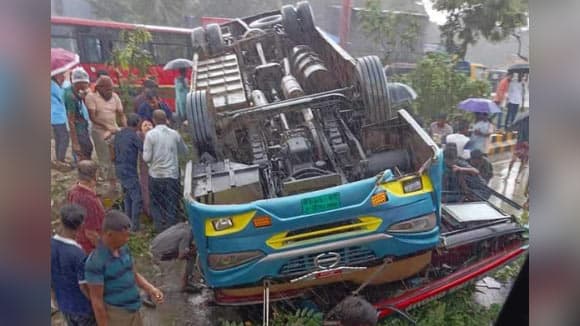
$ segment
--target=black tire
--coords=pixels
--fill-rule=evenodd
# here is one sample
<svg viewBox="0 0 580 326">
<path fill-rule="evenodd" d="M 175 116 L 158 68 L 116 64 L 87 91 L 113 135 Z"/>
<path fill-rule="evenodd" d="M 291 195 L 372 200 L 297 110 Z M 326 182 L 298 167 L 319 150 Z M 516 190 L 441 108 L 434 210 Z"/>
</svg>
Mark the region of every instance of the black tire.
<svg viewBox="0 0 580 326">
<path fill-rule="evenodd" d="M 206 54 L 208 49 L 208 46 L 206 38 L 206 34 L 203 28 L 201 27 L 197 27 L 192 30 L 191 39 L 192 37 L 192 46 L 195 52 L 196 51 L 203 53 L 201 54 Z"/>
<path fill-rule="evenodd" d="M 208 48 L 210 55 L 215 55 L 220 53 L 224 50 L 226 46 L 222 34 L 221 29 L 219 25 L 214 23 L 215 24 L 208 24 L 205 29 L 208 44 Z"/>
<path fill-rule="evenodd" d="M 269 16 L 263 17 L 250 23 L 249 26 L 251 28 L 265 29 L 270 28 L 278 24 L 282 23 L 282 16 L 280 15 L 271 15 L 273 16 Z"/>
<path fill-rule="evenodd" d="M 388 120 L 391 116 L 387 86 L 387 82 L 380 59 L 376 56 L 366 56 L 357 59 L 357 64 L 356 69 L 358 86 L 362 104 L 364 108 L 364 112 L 367 122 L 372 123 L 380 122 Z"/>
<path fill-rule="evenodd" d="M 198 130 L 195 125 L 196 121 L 195 115 L 194 111 L 195 111 L 194 105 L 195 99 L 195 92 L 188 92 L 186 99 L 186 115 L 188 123 L 188 129 L 193 143 L 197 145 L 198 142 L 201 137 Z"/>
<path fill-rule="evenodd" d="M 302 1 L 297 3 L 296 9 L 298 17 L 301 21 L 300 27 L 302 32 L 306 36 L 310 36 L 315 30 L 315 26 L 313 13 L 309 2 L 305 1 Z"/>
<path fill-rule="evenodd" d="M 204 152 L 209 152 L 213 155 L 215 155 L 215 127 L 209 113 L 207 102 L 207 95 L 205 90 L 197 91 L 188 94 L 187 101 L 187 107 L 186 111 L 188 114 L 190 129 L 194 142 L 200 155 Z"/>
<path fill-rule="evenodd" d="M 284 28 L 285 33 L 287 34 L 289 38 L 299 43 L 301 40 L 301 32 L 297 13 L 295 9 L 292 5 L 286 5 L 281 8 L 282 20 L 282 24 Z"/>
<path fill-rule="evenodd" d="M 251 38 L 264 35 L 267 33 L 264 30 L 256 28 L 252 28 L 248 30 L 243 34 L 243 38 Z"/>
<path fill-rule="evenodd" d="M 185 102 L 185 114 L 187 117 L 187 121 L 190 137 L 195 145 L 201 139 L 201 135 L 198 128 L 196 128 L 196 124 L 197 118 L 195 114 L 196 109 L 194 104 L 195 102 L 196 92 L 188 92 Z"/>
</svg>

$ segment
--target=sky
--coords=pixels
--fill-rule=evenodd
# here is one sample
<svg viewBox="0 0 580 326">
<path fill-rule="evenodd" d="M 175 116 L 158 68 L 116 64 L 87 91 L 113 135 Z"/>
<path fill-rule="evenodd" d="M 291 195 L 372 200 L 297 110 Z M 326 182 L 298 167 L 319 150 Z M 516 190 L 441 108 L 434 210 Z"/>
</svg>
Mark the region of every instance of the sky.
<svg viewBox="0 0 580 326">
<path fill-rule="evenodd" d="M 430 21 L 431 21 L 439 25 L 443 25 L 446 21 L 444 12 L 434 10 L 432 7 L 432 1 L 430 0 L 423 0 L 423 3 L 426 11 L 429 16 Z"/>
</svg>

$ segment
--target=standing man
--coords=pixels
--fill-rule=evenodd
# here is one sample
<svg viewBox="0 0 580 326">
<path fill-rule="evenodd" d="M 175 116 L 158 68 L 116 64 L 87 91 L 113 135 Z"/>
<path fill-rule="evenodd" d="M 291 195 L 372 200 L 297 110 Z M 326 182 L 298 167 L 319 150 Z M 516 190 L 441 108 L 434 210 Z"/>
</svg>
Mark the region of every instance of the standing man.
<svg viewBox="0 0 580 326">
<path fill-rule="evenodd" d="M 113 210 L 108 212 L 103 222 L 103 228 L 100 241 L 97 247 L 88 258 L 85 265 L 85 276 L 89 289 L 91 303 L 98 325 L 117 326 L 143 326 L 143 321 L 139 311 L 141 307 L 141 299 L 139 294 L 138 287 L 144 290 L 158 304 L 162 303 L 164 296 L 162 292 L 150 283 L 136 271 L 127 243 L 130 236 L 131 223 L 129 217 L 118 211 Z"/>
<path fill-rule="evenodd" d="M 113 92 L 113 84 L 112 79 L 108 76 L 101 76 L 97 81 L 95 88 L 96 92 L 87 95 L 86 99 L 86 103 L 92 124 L 92 134 L 96 152 L 100 167 L 104 178 L 109 181 L 111 190 L 116 189 L 116 184 L 111 155 L 112 149 L 110 145 L 110 139 L 119 129 L 116 121 L 120 121 L 122 127 L 126 127 L 126 118 L 123 111 L 123 107 L 119 96 Z"/>
<path fill-rule="evenodd" d="M 457 153 L 460 158 L 467 159 L 469 158 L 469 152 L 464 149 L 466 145 L 470 140 L 469 135 L 469 123 L 463 119 L 458 122 L 458 132 L 447 135 L 445 142 L 446 145 L 452 143 L 456 145 L 457 149 Z"/>
<path fill-rule="evenodd" d="M 68 326 L 96 326 L 96 323 L 89 299 L 88 288 L 84 276 L 84 261 L 86 256 L 81 247 L 75 240 L 77 232 L 84 220 L 85 212 L 83 208 L 77 205 L 64 205 L 60 211 L 61 231 L 51 239 L 51 288 L 54 292 L 60 310 L 63 314 Z"/>
<path fill-rule="evenodd" d="M 69 191 L 67 197 L 67 201 L 72 204 L 76 204 L 85 209 L 86 214 L 83 222 L 77 234 L 76 239 L 86 253 L 89 254 L 95 247 L 98 241 L 105 213 L 104 208 L 96 193 L 97 177 L 97 173 L 98 167 L 96 163 L 92 161 L 85 160 L 78 163 L 78 182 Z"/>
<path fill-rule="evenodd" d="M 134 102 L 133 113 L 137 113 L 140 106 L 147 101 L 145 93 L 149 90 L 157 90 L 158 86 L 156 82 L 155 81 L 150 79 L 143 80 L 141 92 L 134 98 Z"/>
<path fill-rule="evenodd" d="M 155 227 L 157 232 L 161 232 L 166 228 L 177 223 L 176 219 L 177 205 L 180 196 L 179 173 L 179 165 L 178 156 L 187 154 L 187 148 L 178 132 L 167 127 L 167 117 L 164 111 L 160 110 L 156 110 L 153 114 L 153 119 L 156 126 L 146 134 L 144 144 L 143 159 L 149 166 L 149 171 L 150 181 L 149 185 L 151 197 L 151 211 Z"/>
<path fill-rule="evenodd" d="M 494 130 L 494 127 L 489 120 L 488 113 L 475 113 L 476 119 L 476 123 L 474 124 L 473 131 L 471 138 L 472 145 L 471 147 L 471 151 L 478 150 L 484 154 L 487 154 L 488 152 L 490 141 L 490 137 Z"/>
<path fill-rule="evenodd" d="M 70 131 L 70 135 L 73 152 L 79 161 L 86 160 L 90 160 L 92 155 L 93 147 L 90 135 L 90 128 L 89 123 L 90 119 L 87 108 L 84 103 L 84 98 L 88 92 L 89 88 L 89 76 L 81 66 L 72 71 L 71 76 L 72 86 L 64 90 L 64 97 Z"/>
<path fill-rule="evenodd" d="M 69 142 L 69 136 L 66 111 L 62 86 L 65 79 L 65 74 L 63 73 L 51 77 L 51 122 L 55 143 L 55 153 L 56 160 L 54 163 L 55 167 L 62 170 L 70 170 L 71 166 L 65 160 L 67 150 Z"/>
<path fill-rule="evenodd" d="M 146 100 L 139 108 L 137 112 L 141 118 L 141 119 L 146 120 L 153 122 L 153 112 L 156 110 L 160 110 L 164 111 L 169 121 L 171 121 L 172 117 L 172 113 L 167 104 L 160 99 L 157 94 L 156 90 L 147 90 L 145 93 Z"/>
<path fill-rule="evenodd" d="M 138 231 L 140 225 L 139 221 L 142 205 L 142 200 L 141 193 L 138 170 L 138 163 L 139 153 L 142 152 L 143 144 L 141 138 L 137 135 L 137 131 L 140 121 L 139 115 L 132 113 L 127 118 L 128 127 L 121 129 L 116 135 L 114 141 L 115 162 L 116 176 L 120 181 L 124 195 L 125 214 L 131 218 L 132 224 L 132 231 Z"/>
<path fill-rule="evenodd" d="M 188 83 L 186 77 L 187 69 L 181 68 L 179 70 L 179 74 L 175 79 L 175 99 L 177 115 L 176 122 L 176 129 L 179 130 L 182 124 L 186 119 L 186 110 L 185 112 L 187 94 L 189 90 Z"/>
<path fill-rule="evenodd" d="M 505 127 L 506 129 L 511 125 L 515 118 L 518 112 L 519 108 L 522 104 L 523 90 L 522 74 L 520 72 L 518 75 L 518 80 L 510 82 L 508 91 L 507 100 L 508 104 L 507 105 L 508 110 L 505 122 Z"/>
<path fill-rule="evenodd" d="M 511 81 L 513 77 L 513 72 L 509 72 L 499 83 L 496 90 L 494 100 L 495 104 L 501 109 L 506 97 Z M 503 112 L 500 112 L 496 114 L 497 116 L 497 128 L 501 130 L 501 124 L 503 116 Z"/>
<path fill-rule="evenodd" d="M 446 114 L 442 113 L 437 116 L 436 121 L 432 122 L 430 126 L 430 133 L 434 140 L 437 144 L 441 144 L 445 140 L 446 136 L 453 133 L 453 129 L 447 122 L 447 118 Z"/>
</svg>

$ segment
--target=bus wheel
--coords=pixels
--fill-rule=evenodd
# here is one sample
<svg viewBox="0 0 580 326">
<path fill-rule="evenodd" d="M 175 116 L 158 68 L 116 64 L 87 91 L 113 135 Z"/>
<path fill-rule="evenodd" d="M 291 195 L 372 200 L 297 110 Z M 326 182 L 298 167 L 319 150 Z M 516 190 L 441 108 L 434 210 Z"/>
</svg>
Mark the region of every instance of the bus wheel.
<svg viewBox="0 0 580 326">
<path fill-rule="evenodd" d="M 281 8 L 282 18 L 282 23 L 285 32 L 288 36 L 290 38 L 298 43 L 301 41 L 301 35 L 300 26 L 299 26 L 297 13 L 295 9 L 292 5 L 286 5 Z"/>
<path fill-rule="evenodd" d="M 192 37 L 192 45 L 194 49 L 194 51 L 200 52 L 205 55 L 206 53 L 207 55 L 208 46 L 206 38 L 206 34 L 203 28 L 201 27 L 197 27 L 192 30 L 191 39 Z"/>
<path fill-rule="evenodd" d="M 281 23 L 282 19 L 281 15 L 271 15 L 273 16 L 269 16 L 261 18 L 250 23 L 249 27 L 251 28 L 264 29 L 270 28 L 277 24 Z"/>
<path fill-rule="evenodd" d="M 195 146 L 197 147 L 200 156 L 203 152 L 208 152 L 213 155 L 215 155 L 215 128 L 213 119 L 210 116 L 207 103 L 207 95 L 205 90 L 191 92 L 187 95 L 186 104 L 186 112 L 189 126 L 189 130 Z"/>
<path fill-rule="evenodd" d="M 302 1 L 297 4 L 296 10 L 298 18 L 301 20 L 301 25 L 300 25 L 302 33 L 307 37 L 311 35 L 315 30 L 315 25 L 314 21 L 313 14 L 310 4 L 306 1 Z"/>
<path fill-rule="evenodd" d="M 214 23 L 206 25 L 206 34 L 208 45 L 210 55 L 215 55 L 221 52 L 225 49 L 225 43 L 222 34 L 220 26 Z"/>
<path fill-rule="evenodd" d="M 391 117 L 388 91 L 387 86 L 387 82 L 380 59 L 376 56 L 365 56 L 357 59 L 356 72 L 356 87 L 361 103 L 364 108 L 364 114 L 367 122 L 379 122 L 388 120 Z"/>
</svg>

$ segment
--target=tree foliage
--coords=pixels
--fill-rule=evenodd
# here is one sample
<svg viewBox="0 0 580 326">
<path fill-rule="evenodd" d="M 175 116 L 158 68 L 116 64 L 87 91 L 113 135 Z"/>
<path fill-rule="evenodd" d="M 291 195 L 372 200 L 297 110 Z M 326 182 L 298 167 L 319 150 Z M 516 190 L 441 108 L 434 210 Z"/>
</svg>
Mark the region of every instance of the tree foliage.
<svg viewBox="0 0 580 326">
<path fill-rule="evenodd" d="M 419 37 L 420 29 L 420 24 L 419 19 L 416 15 L 390 12 L 384 12 L 381 8 L 380 0 L 367 0 L 365 6 L 365 10 L 360 11 L 361 28 L 372 40 L 381 46 L 382 50 L 382 60 L 386 63 L 390 62 L 396 51 L 413 53 Z"/>
<path fill-rule="evenodd" d="M 146 44 L 151 41 L 152 37 L 148 31 L 141 28 L 133 30 L 123 30 L 120 34 L 120 43 L 122 47 L 113 50 L 112 57 L 109 65 L 114 68 L 119 85 L 119 94 L 125 108 L 129 108 L 132 100 L 132 96 L 131 91 L 134 85 L 148 73 L 149 69 L 153 64 L 153 58 L 151 54 L 146 48 Z"/>
<path fill-rule="evenodd" d="M 456 108 L 458 103 L 463 100 L 470 97 L 488 97 L 490 90 L 489 82 L 479 80 L 473 81 L 467 76 L 454 70 L 453 62 L 449 56 L 444 54 L 433 53 L 426 56 L 417 63 L 416 69 L 412 72 L 404 76 L 397 76 L 396 79 L 411 86 L 417 93 L 418 97 L 413 104 L 415 112 L 426 121 L 430 120 L 435 116 L 440 113 L 459 115 L 465 114 Z"/>
<path fill-rule="evenodd" d="M 526 25 L 528 2 L 527 0 L 434 0 L 433 7 L 437 10 L 443 11 L 447 13 L 447 20 L 445 24 L 440 27 L 442 34 L 442 40 L 448 52 L 456 54 L 460 59 L 464 59 L 469 45 L 473 45 L 482 37 L 491 42 L 498 42 L 515 35 L 518 28 Z"/>
</svg>

